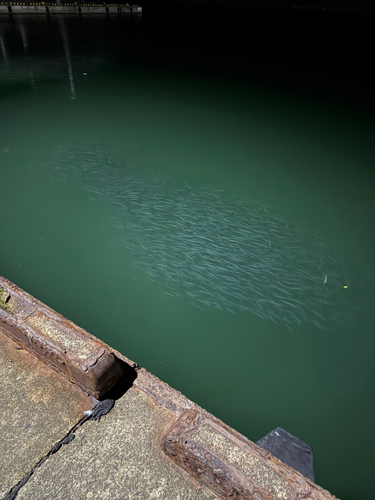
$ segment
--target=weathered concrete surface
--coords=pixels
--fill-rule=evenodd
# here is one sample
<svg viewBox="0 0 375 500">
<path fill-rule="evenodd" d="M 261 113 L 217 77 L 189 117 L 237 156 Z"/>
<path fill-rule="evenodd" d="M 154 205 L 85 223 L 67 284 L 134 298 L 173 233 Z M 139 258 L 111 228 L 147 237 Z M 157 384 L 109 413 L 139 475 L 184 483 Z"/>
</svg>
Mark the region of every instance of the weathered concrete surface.
<svg viewBox="0 0 375 500">
<path fill-rule="evenodd" d="M 0 464 L 0 499 L 4 498 L 11 488 L 24 478 L 41 459 L 50 451 L 54 444 L 64 438 L 69 431 L 83 416 L 83 412 L 93 407 L 94 401 L 73 385 L 45 365 L 0 332 L 0 441 L 1 445 Z"/>
<path fill-rule="evenodd" d="M 137 387 L 133 387 L 116 403 L 113 409 L 99 421 L 87 422 L 75 432 L 76 437 L 73 441 L 47 460 L 33 475 L 17 496 L 17 500 L 71 500 L 91 498 L 104 500 L 125 499 L 147 500 L 151 499 L 180 500 L 213 500 L 216 496 L 190 477 L 164 454 L 160 445 L 162 438 L 175 419 L 175 415 Z"/>
<path fill-rule="evenodd" d="M 0 275 L 0 331 L 4 331 L 6 335 L 36 356 L 44 363 L 77 385 L 84 391 L 98 399 L 111 389 L 124 375 L 123 365 L 107 345 L 33 297 Z"/>
</svg>

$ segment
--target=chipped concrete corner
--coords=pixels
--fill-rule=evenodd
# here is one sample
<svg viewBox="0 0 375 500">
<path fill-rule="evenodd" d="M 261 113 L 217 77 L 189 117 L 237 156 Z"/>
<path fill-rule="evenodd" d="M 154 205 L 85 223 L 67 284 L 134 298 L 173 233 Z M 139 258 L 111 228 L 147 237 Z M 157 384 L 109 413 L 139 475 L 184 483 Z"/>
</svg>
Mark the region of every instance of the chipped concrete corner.
<svg viewBox="0 0 375 500">
<path fill-rule="evenodd" d="M 45 459 L 21 470 L 29 472 L 20 483 L 15 496 L 8 495 L 4 498 L 46 499 L 53 497 L 57 499 L 89 498 L 114 499 L 120 498 L 208 500 L 220 499 L 245 500 L 293 500 L 303 498 L 309 500 L 335 500 L 334 496 L 297 472 L 204 410 L 177 391 L 88 333 L 32 297 L 4 278 L 0 277 L 0 336 L 5 335 L 29 352 L 23 356 L 37 356 L 30 365 L 34 371 L 41 360 L 50 369 L 52 384 L 58 384 L 54 377 L 64 376 L 67 383 L 98 399 L 115 386 L 123 383 L 123 371 L 127 366 L 138 371 L 131 387 L 118 397 L 113 410 L 101 421 L 82 421 L 82 403 L 69 403 L 80 406 L 72 432 L 77 439 L 69 438 L 65 446 L 56 448 L 56 453 L 47 452 Z M 65 444 L 64 424 L 56 433 L 57 443 Z M 1 432 L 7 429 L 7 422 L 2 422 Z M 6 483 L 19 478 L 20 472 Z M 86 408 L 93 405 L 87 401 Z"/>
</svg>

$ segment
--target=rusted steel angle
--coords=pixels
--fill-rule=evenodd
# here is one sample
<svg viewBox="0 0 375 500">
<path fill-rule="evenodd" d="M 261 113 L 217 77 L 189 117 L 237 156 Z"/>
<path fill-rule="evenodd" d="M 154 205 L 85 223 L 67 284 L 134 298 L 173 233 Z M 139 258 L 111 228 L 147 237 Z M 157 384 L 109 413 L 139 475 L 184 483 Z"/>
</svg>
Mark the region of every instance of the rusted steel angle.
<svg viewBox="0 0 375 500">
<path fill-rule="evenodd" d="M 195 409 L 191 409 L 182 413 L 163 438 L 162 443 L 163 450 L 172 460 L 200 482 L 205 485 L 222 498 L 237 500 L 335 500 L 334 496 L 277 459 L 234 431 L 229 430 L 227 426 L 221 425 L 216 419 L 212 419 L 205 412 L 201 413 Z"/>
<path fill-rule="evenodd" d="M 107 345 L 33 297 L 6 279 L 0 276 L 0 331 L 25 348 L 50 367 L 77 385 L 84 391 L 98 400 L 114 386 L 123 374 L 123 364 Z"/>
</svg>

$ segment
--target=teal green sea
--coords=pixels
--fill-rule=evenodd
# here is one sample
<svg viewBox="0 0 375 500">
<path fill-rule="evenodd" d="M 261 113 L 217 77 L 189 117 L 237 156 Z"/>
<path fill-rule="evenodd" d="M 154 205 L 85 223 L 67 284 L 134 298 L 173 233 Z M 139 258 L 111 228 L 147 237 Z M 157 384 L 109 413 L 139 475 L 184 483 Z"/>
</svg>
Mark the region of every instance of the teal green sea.
<svg viewBox="0 0 375 500">
<path fill-rule="evenodd" d="M 134 23 L 122 49 L 131 53 L 123 57 L 111 49 L 116 31 L 129 29 L 129 23 L 84 20 L 83 27 L 70 19 L 41 20 L 0 18 L 0 104 L 0 273 L 165 381 L 255 442 L 279 425 L 313 446 L 316 482 L 344 500 L 371 498 L 374 438 L 375 271 L 374 116 L 363 107 L 280 85 L 225 73 L 227 60 L 221 60 L 221 71 L 202 71 L 202 60 L 180 54 L 178 62 L 162 47 L 154 65 L 143 56 L 147 48 L 137 31 L 144 28 Z"/>
</svg>

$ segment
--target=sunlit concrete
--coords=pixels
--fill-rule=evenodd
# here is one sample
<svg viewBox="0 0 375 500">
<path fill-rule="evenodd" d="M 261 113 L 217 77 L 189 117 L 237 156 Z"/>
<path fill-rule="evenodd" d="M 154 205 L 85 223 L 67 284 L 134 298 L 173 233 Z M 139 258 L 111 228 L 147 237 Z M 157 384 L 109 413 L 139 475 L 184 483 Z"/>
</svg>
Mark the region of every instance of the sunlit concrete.
<svg viewBox="0 0 375 500">
<path fill-rule="evenodd" d="M 0 499 L 4 498 L 12 487 L 24 478 L 42 458 L 48 454 L 55 443 L 63 439 L 73 426 L 83 418 L 83 412 L 92 407 L 92 401 L 75 386 L 49 368 L 24 349 L 1 333 L 1 322 L 0 324 L 0 440 L 1 444 L 0 467 Z"/>
</svg>

